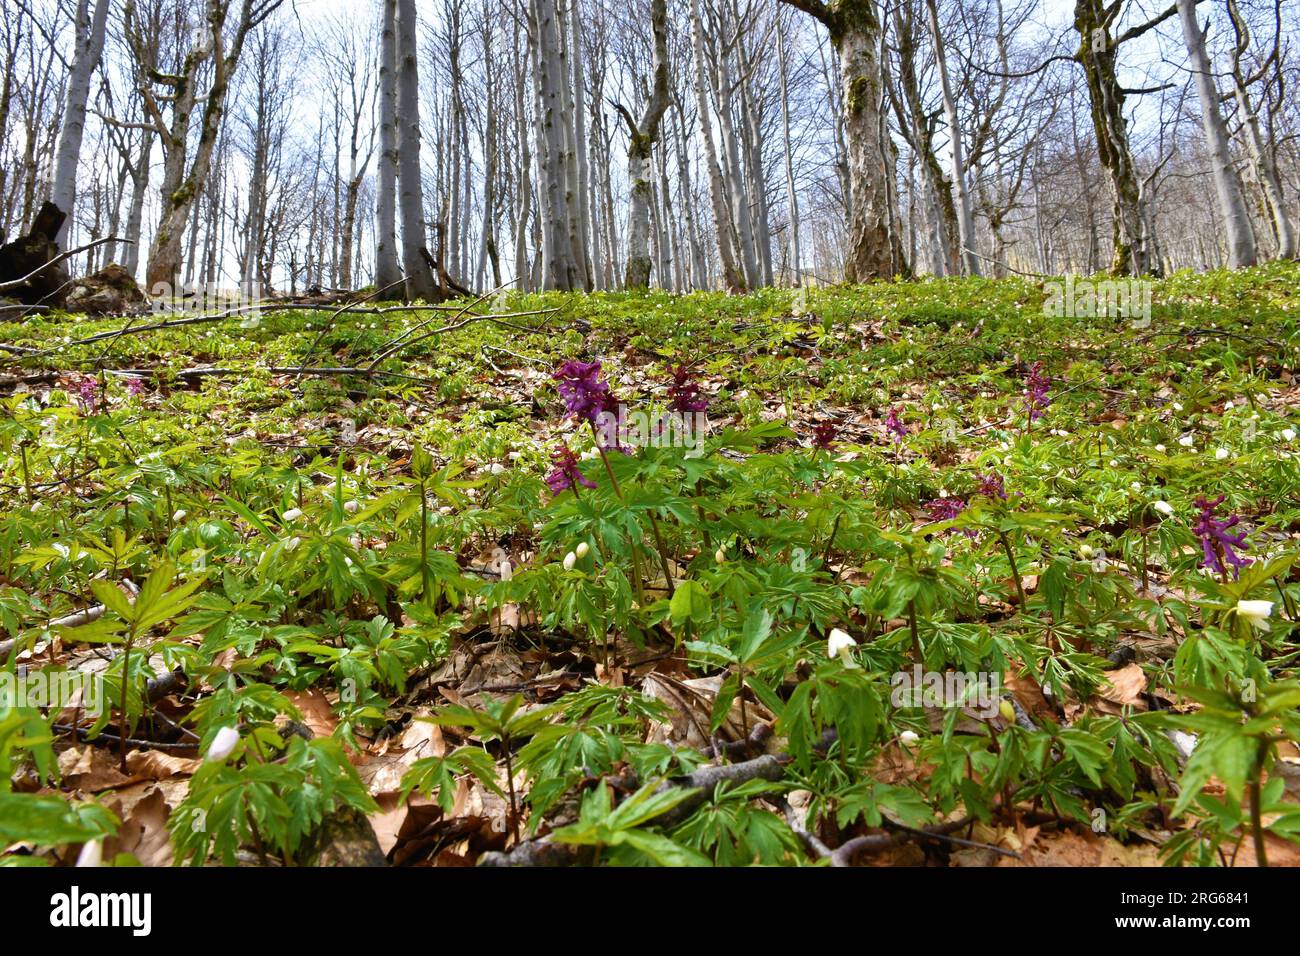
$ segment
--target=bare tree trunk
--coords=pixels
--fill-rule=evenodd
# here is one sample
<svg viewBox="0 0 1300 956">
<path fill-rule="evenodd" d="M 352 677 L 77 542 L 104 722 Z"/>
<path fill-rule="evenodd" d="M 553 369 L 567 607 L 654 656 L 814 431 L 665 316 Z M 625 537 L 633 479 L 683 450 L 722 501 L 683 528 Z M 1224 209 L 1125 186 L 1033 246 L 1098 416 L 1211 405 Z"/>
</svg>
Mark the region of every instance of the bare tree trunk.
<svg viewBox="0 0 1300 956">
<path fill-rule="evenodd" d="M 1286 208 L 1284 194 L 1274 158 L 1261 132 L 1259 119 L 1251 100 L 1242 66 L 1242 57 L 1250 43 L 1250 35 L 1244 20 L 1240 14 L 1235 0 L 1227 0 L 1227 7 L 1237 38 L 1233 51 L 1233 73 L 1234 94 L 1240 111 L 1243 135 L 1270 216 L 1279 259 L 1294 259 L 1300 253 L 1295 226 Z"/>
<path fill-rule="evenodd" d="M 791 142 L 789 100 L 787 84 L 787 70 L 784 28 L 778 25 L 778 54 L 781 104 L 789 228 L 789 258 L 791 273 L 791 285 L 802 286 L 801 255 L 799 237 L 799 212 L 793 165 Z"/>
<path fill-rule="evenodd" d="M 561 48 L 562 40 L 556 0 L 531 0 L 537 40 L 533 63 L 537 81 L 538 99 L 539 169 L 542 175 L 544 229 L 546 236 L 542 283 L 543 288 L 567 291 L 583 287 L 570 200 L 575 198 L 572 187 L 577 176 L 571 178 L 573 158 L 569 123 L 566 116 L 566 65 Z"/>
<path fill-rule="evenodd" d="M 1235 269 L 1255 264 L 1257 260 L 1254 234 L 1240 183 L 1233 163 L 1226 126 L 1218 106 L 1219 94 L 1211 69 L 1211 63 L 1205 47 L 1205 33 L 1198 25 L 1196 15 L 1196 0 L 1177 0 L 1179 15 L 1201 106 L 1203 129 L 1211 158 L 1211 170 L 1222 215 L 1225 223 L 1229 265 Z"/>
<path fill-rule="evenodd" d="M 408 300 L 437 301 L 440 297 L 437 284 L 424 254 L 426 245 L 423 194 L 421 178 L 420 151 L 417 38 L 417 21 L 415 0 L 397 0 L 396 27 L 397 42 L 396 111 L 400 189 L 399 204 L 402 222 L 402 265 L 406 280 L 406 296 Z"/>
<path fill-rule="evenodd" d="M 572 213 L 576 221 L 578 242 L 581 252 L 580 268 L 585 277 L 584 288 L 591 289 L 594 285 L 594 261 L 591 255 L 591 216 L 585 93 L 585 75 L 581 42 L 581 25 L 579 13 L 579 0 L 569 0 L 569 52 L 572 63 L 572 117 L 575 158 L 576 210 Z"/>
<path fill-rule="evenodd" d="M 55 241 L 61 247 L 65 245 L 72 220 L 76 195 L 76 181 L 91 77 L 99 62 L 104 44 L 107 15 L 112 0 L 96 0 L 93 16 L 89 8 L 89 0 L 78 0 L 75 22 L 75 53 L 69 73 L 51 194 L 51 201 L 67 214 Z"/>
<path fill-rule="evenodd" d="M 724 284 L 729 291 L 736 292 L 744 291 L 747 287 L 746 276 L 741 272 L 736 258 L 738 241 L 734 224 L 726 199 L 726 187 L 723 180 L 713 136 L 705 73 L 703 42 L 703 27 L 698 0 L 692 0 L 691 13 L 697 111 L 705 147 L 706 163 L 710 181 L 710 193 Z"/>
<path fill-rule="evenodd" d="M 960 260 L 966 275 L 980 275 L 979 263 L 975 248 L 974 216 L 966 178 L 966 168 L 959 115 L 947 68 L 945 47 L 939 25 L 936 0 L 926 0 L 929 24 L 939 78 L 945 115 L 949 130 L 953 186 L 956 202 Z"/>
<path fill-rule="evenodd" d="M 662 117 L 669 103 L 667 47 L 667 0 L 652 0 L 650 14 L 654 48 L 652 73 L 653 87 L 639 120 L 635 122 L 628 111 L 618 106 L 629 128 L 628 175 L 630 186 L 626 270 L 624 284 L 627 288 L 648 288 L 651 276 L 651 260 L 648 246 L 650 222 L 651 178 L 650 162 L 653 149 L 659 138 Z M 661 276 L 661 282 L 666 282 L 667 277 Z"/>
<path fill-rule="evenodd" d="M 890 146 L 882 138 L 880 47 L 881 30 L 873 0 L 783 0 L 819 19 L 828 29 L 839 59 L 849 177 L 849 247 L 844 273 L 849 281 L 864 281 L 875 278 L 891 278 L 908 270 L 894 225 L 897 220 L 891 184 L 895 174 Z"/>
<path fill-rule="evenodd" d="M 1134 28 L 1117 37 L 1112 37 L 1109 30 L 1117 9 L 1107 0 L 1075 0 L 1075 26 L 1081 41 L 1076 57 L 1084 69 L 1089 92 L 1091 112 L 1100 160 L 1109 178 L 1112 193 L 1114 254 L 1110 271 L 1120 275 L 1147 275 L 1159 266 L 1150 255 L 1147 225 L 1133 156 L 1129 145 L 1124 107 L 1124 90 L 1118 79 L 1116 62 L 1118 46 L 1154 25 L 1154 20 L 1142 28 Z"/>
<path fill-rule="evenodd" d="M 396 0 L 383 0 L 379 78 L 380 148 L 378 162 L 376 205 L 376 243 L 375 284 L 377 290 L 392 290 L 401 281 L 401 270 L 398 263 L 396 233 L 397 134 L 396 127 L 397 103 L 396 70 Z"/>
</svg>

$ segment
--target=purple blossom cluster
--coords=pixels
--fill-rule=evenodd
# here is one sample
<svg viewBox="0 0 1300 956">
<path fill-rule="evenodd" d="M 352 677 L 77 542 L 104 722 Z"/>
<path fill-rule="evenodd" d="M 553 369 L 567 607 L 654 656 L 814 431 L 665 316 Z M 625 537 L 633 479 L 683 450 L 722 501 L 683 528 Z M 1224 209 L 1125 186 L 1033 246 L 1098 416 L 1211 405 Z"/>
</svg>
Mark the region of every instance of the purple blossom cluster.
<svg viewBox="0 0 1300 956">
<path fill-rule="evenodd" d="M 569 415 L 576 419 L 594 423 L 602 411 L 612 410 L 615 401 L 608 384 L 600 376 L 602 367 L 599 361 L 586 363 L 573 359 L 565 361 L 552 376 Z"/>
<path fill-rule="evenodd" d="M 129 395 L 133 397 L 138 397 L 142 395 L 147 391 L 143 379 L 133 376 L 127 379 L 126 384 L 126 389 Z"/>
<path fill-rule="evenodd" d="M 1007 500 L 1003 476 L 995 472 L 990 472 L 986 474 L 978 474 L 979 483 L 977 487 L 976 494 L 983 497 L 994 499 Z"/>
<path fill-rule="evenodd" d="M 838 436 L 840 424 L 833 420 L 817 422 L 813 427 L 813 436 L 812 443 L 814 448 L 822 450 L 830 450 Z"/>
<path fill-rule="evenodd" d="M 890 406 L 884 421 L 885 429 L 893 438 L 897 445 L 901 445 L 908 433 L 907 427 L 902 422 L 898 406 Z"/>
<path fill-rule="evenodd" d="M 1036 421 L 1043 415 L 1044 411 L 1051 403 L 1048 392 L 1052 379 L 1045 371 L 1041 362 L 1035 362 L 1031 367 L 1026 381 L 1025 398 L 1028 415 L 1031 422 Z"/>
<path fill-rule="evenodd" d="M 559 448 L 553 451 L 551 456 L 553 468 L 545 480 L 553 495 L 578 485 L 588 488 L 597 488 L 596 483 L 584 477 L 579 469 L 579 458 L 567 445 L 561 444 Z"/>
<path fill-rule="evenodd" d="M 667 390 L 669 405 L 672 410 L 680 414 L 703 412 L 709 408 L 709 400 L 701 394 L 700 385 L 692 378 L 689 368 L 684 365 L 679 365 L 669 371 L 672 377 Z"/>
<path fill-rule="evenodd" d="M 931 520 L 937 521 L 952 520 L 959 516 L 967 507 L 965 500 L 959 497 L 949 496 L 934 499 L 924 504 Z"/>
<path fill-rule="evenodd" d="M 100 387 L 98 381 L 92 376 L 85 376 L 78 382 L 77 393 L 84 410 L 92 415 L 96 409 Z"/>
<path fill-rule="evenodd" d="M 1226 520 L 1216 517 L 1215 512 L 1225 499 L 1225 494 L 1211 500 L 1201 497 L 1194 501 L 1199 513 L 1192 529 L 1201 542 L 1203 553 L 1201 566 L 1221 575 L 1225 575 L 1228 564 L 1233 568 L 1233 576 L 1236 577 L 1239 569 L 1252 563 L 1252 559 L 1237 553 L 1236 549 L 1246 547 L 1247 532 L 1232 533 L 1231 529 L 1237 526 L 1241 520 L 1239 515 L 1229 515 Z"/>
</svg>

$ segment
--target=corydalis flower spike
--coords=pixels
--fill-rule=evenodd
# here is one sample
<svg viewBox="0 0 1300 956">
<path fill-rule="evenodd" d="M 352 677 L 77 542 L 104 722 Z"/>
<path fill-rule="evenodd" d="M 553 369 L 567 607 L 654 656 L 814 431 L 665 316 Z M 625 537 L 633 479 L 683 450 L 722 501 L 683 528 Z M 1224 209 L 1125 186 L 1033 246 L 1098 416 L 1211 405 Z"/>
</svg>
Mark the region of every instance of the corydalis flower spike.
<svg viewBox="0 0 1300 956">
<path fill-rule="evenodd" d="M 834 421 L 823 421 L 813 425 L 813 447 L 822 450 L 831 450 L 839 432 L 839 423 Z"/>
<path fill-rule="evenodd" d="M 589 488 L 597 487 L 596 483 L 584 477 L 579 469 L 579 458 L 567 445 L 562 445 L 551 453 L 553 468 L 545 480 L 552 493 L 557 494 L 572 487 L 576 484 Z"/>
<path fill-rule="evenodd" d="M 568 414 L 576 419 L 594 423 L 601 412 L 609 410 L 614 401 L 608 384 L 599 377 L 602 367 L 599 361 L 586 363 L 571 359 L 564 362 L 552 376 L 557 384 L 557 390 L 565 404 Z"/>
<path fill-rule="evenodd" d="M 906 426 L 902 422 L 901 417 L 897 406 L 891 406 L 886 416 L 884 423 L 886 430 L 893 438 L 896 444 L 901 445 L 908 433 Z"/>
<path fill-rule="evenodd" d="M 1216 518 L 1215 511 L 1225 501 L 1226 495 L 1221 495 L 1212 501 L 1203 497 L 1196 499 L 1195 505 L 1199 512 L 1197 519 L 1192 529 L 1201 542 L 1203 553 L 1201 566 L 1221 575 L 1225 574 L 1229 564 L 1233 569 L 1233 576 L 1236 577 L 1238 569 L 1252 564 L 1252 558 L 1237 554 L 1236 549 L 1246 547 L 1247 532 L 1232 533 L 1231 529 L 1238 525 L 1241 519 L 1239 515 L 1229 515 L 1226 520 Z"/>
<path fill-rule="evenodd" d="M 1007 496 L 1003 477 L 995 472 L 978 475 L 979 483 L 976 494 L 987 498 L 1005 500 Z"/>
<path fill-rule="evenodd" d="M 1043 415 L 1043 411 L 1052 403 L 1047 393 L 1052 380 L 1046 373 L 1041 362 L 1035 362 L 1031 367 L 1026 382 L 1025 396 L 1026 402 L 1026 408 L 1031 422 L 1037 420 Z"/>
<path fill-rule="evenodd" d="M 709 408 L 709 400 L 700 394 L 700 386 L 691 376 L 689 368 L 684 365 L 679 365 L 669 371 L 672 378 L 667 390 L 670 409 L 680 414 L 703 412 Z"/>
</svg>

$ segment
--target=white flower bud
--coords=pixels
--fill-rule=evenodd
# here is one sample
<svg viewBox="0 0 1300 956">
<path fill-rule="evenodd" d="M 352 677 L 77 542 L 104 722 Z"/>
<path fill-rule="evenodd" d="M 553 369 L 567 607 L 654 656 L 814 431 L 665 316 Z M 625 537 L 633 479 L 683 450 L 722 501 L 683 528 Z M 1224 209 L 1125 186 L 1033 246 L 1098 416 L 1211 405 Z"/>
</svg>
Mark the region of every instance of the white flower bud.
<svg viewBox="0 0 1300 956">
<path fill-rule="evenodd" d="M 206 760 L 219 761 L 224 760 L 232 753 L 240 739 L 238 730 L 234 727 L 227 726 L 220 729 L 214 737 L 206 754 Z"/>
<path fill-rule="evenodd" d="M 302 516 L 303 512 L 297 508 L 293 508 L 286 511 L 282 516 L 284 521 L 289 522 L 295 521 Z"/>
<path fill-rule="evenodd" d="M 577 555 L 573 552 L 568 552 L 563 559 L 562 564 L 565 571 L 573 570 L 577 560 Z"/>
<path fill-rule="evenodd" d="M 1174 513 L 1174 509 L 1167 501 L 1161 500 L 1156 500 L 1152 506 L 1155 511 L 1166 517 L 1171 517 Z"/>
<path fill-rule="evenodd" d="M 915 745 L 920 740 L 919 736 L 916 732 L 909 730 L 905 730 L 900 733 L 899 738 L 900 743 L 907 746 Z"/>
<path fill-rule="evenodd" d="M 103 848 L 101 840 L 94 840 L 84 843 L 75 862 L 75 867 L 100 867 L 102 863 L 102 852 Z"/>
<path fill-rule="evenodd" d="M 1253 628 L 1265 631 L 1269 630 L 1268 618 L 1271 614 L 1274 602 L 1265 600 L 1239 600 L 1236 606 L 1236 614 L 1249 622 Z"/>
<path fill-rule="evenodd" d="M 587 542 L 584 541 L 579 543 L 575 549 L 575 554 L 578 559 L 585 558 L 589 552 L 590 548 Z"/>
<path fill-rule="evenodd" d="M 856 647 L 856 641 L 843 630 L 836 628 L 829 633 L 827 648 L 827 656 L 833 658 L 839 656 L 846 657 L 851 648 Z"/>
</svg>

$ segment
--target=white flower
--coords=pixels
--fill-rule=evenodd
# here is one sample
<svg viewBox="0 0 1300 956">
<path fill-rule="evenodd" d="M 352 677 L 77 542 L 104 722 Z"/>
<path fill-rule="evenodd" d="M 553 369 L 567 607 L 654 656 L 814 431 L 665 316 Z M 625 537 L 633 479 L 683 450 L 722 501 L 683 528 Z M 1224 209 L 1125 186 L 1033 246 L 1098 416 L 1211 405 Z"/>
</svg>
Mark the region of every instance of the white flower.
<svg viewBox="0 0 1300 956">
<path fill-rule="evenodd" d="M 1174 402 L 1171 407 L 1172 407 L 1174 411 L 1178 411 L 1179 412 L 1183 411 L 1183 405 L 1178 402 Z"/>
<path fill-rule="evenodd" d="M 725 563 L 726 559 L 726 553 L 725 548 L 719 547 L 715 553 L 715 561 L 719 564 Z"/>
<path fill-rule="evenodd" d="M 576 557 L 580 559 L 586 557 L 590 550 L 590 548 L 587 542 L 583 541 L 578 544 L 574 552 Z"/>
<path fill-rule="evenodd" d="M 1222 461 L 1229 457 L 1230 453 L 1227 448 L 1220 447 L 1216 449 L 1215 456 L 1216 460 Z"/>
<path fill-rule="evenodd" d="M 493 463 L 488 467 L 488 472 L 493 475 L 499 475 L 503 473 L 507 470 L 503 464 L 499 463 Z"/>
<path fill-rule="evenodd" d="M 1166 450 L 1166 446 L 1163 444 L 1158 444 L 1154 446 L 1154 450 L 1159 453 L 1164 453 Z"/>
<path fill-rule="evenodd" d="M 562 562 L 564 570 L 568 571 L 573 569 L 577 560 L 577 556 L 574 552 L 568 552 L 565 556 Z"/>
<path fill-rule="evenodd" d="M 206 755 L 206 759 L 214 761 L 222 761 L 232 753 L 240 738 L 238 731 L 235 727 L 227 726 L 221 728 L 212 740 Z"/>
<path fill-rule="evenodd" d="M 102 840 L 93 840 L 83 844 L 76 861 L 75 867 L 100 867 L 102 863 Z"/>
<path fill-rule="evenodd" d="M 282 517 L 285 522 L 292 522 L 301 517 L 303 513 L 300 509 L 294 508 L 285 511 Z"/>
<path fill-rule="evenodd" d="M 295 536 L 290 538 L 285 542 L 284 549 L 290 552 L 294 551 L 301 545 L 301 539 Z"/>
<path fill-rule="evenodd" d="M 1156 500 L 1152 506 L 1155 511 L 1167 517 L 1173 516 L 1174 511 L 1173 507 L 1167 501 L 1161 500 Z"/>
<path fill-rule="evenodd" d="M 187 511 L 183 509 L 178 509 L 173 513 L 172 518 L 173 522 L 179 523 L 185 519 L 187 515 Z"/>
<path fill-rule="evenodd" d="M 1236 614 L 1249 622 L 1251 626 L 1260 630 L 1269 630 L 1269 624 L 1267 619 L 1271 614 L 1274 602 L 1263 600 L 1238 600 L 1236 607 Z"/>
<path fill-rule="evenodd" d="M 851 648 L 856 646 L 856 641 L 843 630 L 836 628 L 830 632 L 827 647 L 827 656 L 833 658 L 841 655 L 846 658 Z"/>
<path fill-rule="evenodd" d="M 1297 434 L 1295 430 L 1290 428 L 1286 428 L 1281 432 L 1281 436 L 1285 441 L 1290 442 L 1295 440 Z"/>
<path fill-rule="evenodd" d="M 910 746 L 915 744 L 920 740 L 919 736 L 916 732 L 909 730 L 903 730 L 899 736 L 899 741 L 904 745 Z"/>
<path fill-rule="evenodd" d="M 1130 483 L 1130 490 L 1136 494 L 1141 492 L 1142 488 L 1141 484 L 1136 481 Z"/>
<path fill-rule="evenodd" d="M 1086 560 L 1092 559 L 1096 552 L 1091 546 L 1085 543 L 1080 545 L 1079 550 L 1080 557 Z"/>
<path fill-rule="evenodd" d="M 359 502 L 355 500 L 348 500 L 343 505 L 343 510 L 348 514 L 354 514 L 358 512 L 360 508 Z"/>
<path fill-rule="evenodd" d="M 1176 747 L 1185 759 L 1190 757 L 1197 744 L 1197 739 L 1196 735 L 1177 730 L 1173 730 L 1168 732 L 1170 738 Z"/>
<path fill-rule="evenodd" d="M 1178 439 L 1179 445 L 1186 447 L 1192 447 L 1194 443 L 1194 438 L 1190 435 L 1184 435 Z"/>
</svg>

